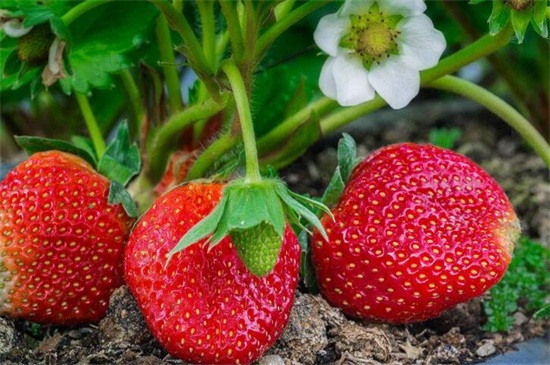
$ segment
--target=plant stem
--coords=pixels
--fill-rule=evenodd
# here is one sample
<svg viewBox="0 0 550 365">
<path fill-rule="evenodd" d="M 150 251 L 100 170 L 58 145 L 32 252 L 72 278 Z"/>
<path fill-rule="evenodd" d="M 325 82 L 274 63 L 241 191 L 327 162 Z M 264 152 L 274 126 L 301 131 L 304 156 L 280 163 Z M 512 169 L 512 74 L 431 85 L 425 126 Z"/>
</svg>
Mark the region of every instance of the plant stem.
<svg viewBox="0 0 550 365">
<path fill-rule="evenodd" d="M 449 75 L 432 82 L 426 86 L 455 93 L 481 104 L 501 118 L 514 129 L 528 142 L 544 161 L 549 168 L 550 166 L 550 147 L 545 140 L 531 124 L 527 119 L 523 117 L 520 113 L 502 99 L 485 89 L 471 82 Z"/>
<path fill-rule="evenodd" d="M 200 16 L 202 28 L 202 45 L 207 62 L 208 61 L 211 68 L 215 73 L 217 60 L 216 53 L 216 47 L 215 42 L 216 38 L 214 10 L 214 2 L 211 0 L 196 1 Z"/>
<path fill-rule="evenodd" d="M 220 1 L 221 9 L 226 20 L 228 30 L 231 42 L 232 52 L 233 56 L 238 64 L 240 63 L 244 54 L 245 47 L 243 34 L 239 17 L 237 11 L 235 2 L 224 1 Z"/>
<path fill-rule="evenodd" d="M 70 24 L 79 17 L 90 10 L 96 7 L 107 3 L 113 0 L 87 0 L 75 6 L 65 13 L 62 17 L 63 22 L 68 26 Z"/>
<path fill-rule="evenodd" d="M 364 115 L 373 112 L 383 107 L 387 104 L 378 94 L 374 99 L 354 107 L 344 108 L 328 116 L 320 121 L 320 127 L 323 135 L 335 130 L 355 120 Z"/>
<path fill-rule="evenodd" d="M 550 19 L 550 7 L 547 7 L 545 13 L 546 18 L 549 19 Z"/>
<path fill-rule="evenodd" d="M 164 171 L 170 148 L 170 143 L 175 136 L 184 129 L 197 121 L 211 117 L 224 109 L 228 99 L 228 94 L 221 95 L 222 103 L 209 99 L 201 103 L 195 104 L 177 114 L 172 116 L 156 133 L 152 142 L 148 149 L 149 153 L 150 170 L 150 174 L 154 181 L 160 177 Z"/>
<path fill-rule="evenodd" d="M 236 144 L 239 138 L 230 131 L 228 131 L 216 140 L 207 148 L 201 153 L 186 176 L 186 181 L 189 181 L 203 177 L 211 167 L 219 158 L 229 152 Z"/>
<path fill-rule="evenodd" d="M 255 59 L 260 59 L 267 50 L 270 44 L 286 30 L 314 11 L 328 3 L 330 0 L 310 0 L 288 14 L 270 28 L 262 35 L 258 39 L 255 50 Z"/>
<path fill-rule="evenodd" d="M 258 150 L 261 155 L 270 151 L 279 143 L 284 140 L 302 124 L 306 122 L 312 115 L 321 116 L 325 115 L 338 107 L 337 103 L 329 98 L 323 97 L 313 103 L 309 104 L 298 112 L 292 115 L 264 136 L 259 139 L 257 144 Z"/>
<path fill-rule="evenodd" d="M 89 101 L 85 94 L 77 92 L 74 93 L 84 118 L 90 137 L 91 137 L 94 148 L 99 159 L 101 158 L 105 151 L 105 142 L 103 138 L 99 127 L 96 119 L 91 108 Z"/>
<path fill-rule="evenodd" d="M 261 181 L 255 137 L 247 90 L 240 72 L 233 60 L 229 60 L 222 64 L 222 69 L 227 76 L 232 89 L 240 121 L 241 130 L 244 144 L 246 160 L 246 174 L 245 181 L 250 182 L 257 182 Z"/>
<path fill-rule="evenodd" d="M 211 76 L 214 75 L 214 71 L 210 66 L 201 46 L 196 36 L 184 15 L 180 12 L 170 3 L 165 0 L 149 0 L 161 10 L 165 17 L 169 26 L 179 33 L 184 41 L 184 52 L 189 62 L 193 69 L 209 91 L 212 98 L 217 101 L 221 101 L 219 88 L 215 81 Z"/>
<path fill-rule="evenodd" d="M 166 83 L 168 94 L 168 102 L 171 114 L 175 114 L 181 111 L 184 108 L 180 86 L 180 81 L 176 64 L 172 40 L 169 27 L 165 17 L 159 16 L 157 20 L 156 29 L 156 35 L 162 68 Z"/>
<path fill-rule="evenodd" d="M 134 117 L 133 123 L 129 123 L 129 126 L 131 138 L 136 138 L 139 134 L 143 122 L 146 116 L 145 110 L 143 106 L 142 96 L 138 87 L 129 69 L 123 69 L 120 73 L 121 78 L 129 99 L 130 104 Z"/>
</svg>

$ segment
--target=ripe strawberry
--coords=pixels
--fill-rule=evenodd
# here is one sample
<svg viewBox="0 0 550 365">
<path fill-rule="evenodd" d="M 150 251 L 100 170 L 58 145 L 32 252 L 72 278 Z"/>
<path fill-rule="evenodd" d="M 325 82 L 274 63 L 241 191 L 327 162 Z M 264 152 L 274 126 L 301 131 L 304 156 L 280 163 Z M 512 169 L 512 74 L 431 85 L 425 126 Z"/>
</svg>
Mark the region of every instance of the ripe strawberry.
<svg viewBox="0 0 550 365">
<path fill-rule="evenodd" d="M 432 146 L 403 143 L 389 146 L 376 151 L 355 167 L 341 198 L 333 212 L 335 221 L 325 216 L 322 220 L 329 238 L 327 243 L 317 231 L 313 236 L 312 255 L 322 293 L 327 300 L 351 316 L 397 323 L 421 321 L 438 316 L 441 312 L 469 299 L 480 295 L 500 280 L 510 262 L 515 240 L 519 234 L 519 222 L 510 203 L 501 188 L 491 177 L 472 161 L 451 151 Z"/>
<path fill-rule="evenodd" d="M 177 357 L 193 363 L 218 364 L 249 364 L 261 355 L 281 334 L 288 320 L 295 293 L 299 268 L 300 248 L 295 234 L 287 226 L 278 262 L 270 274 L 260 278 L 249 272 L 239 258 L 230 238 L 226 237 L 211 249 L 204 241 L 194 244 L 175 254 L 167 264 L 167 256 L 184 234 L 200 220 L 210 213 L 220 200 L 223 185 L 214 183 L 192 183 L 175 188 L 157 200 L 136 225 L 128 243 L 125 254 L 125 277 L 131 291 L 135 297 L 151 331 L 168 352 Z"/>
<path fill-rule="evenodd" d="M 122 264 L 124 244 L 129 234 L 132 222 L 120 205 L 112 206 L 107 203 L 109 180 L 97 173 L 81 158 L 60 151 L 49 151 L 35 154 L 12 170 L 0 184 L 0 299 L 0 314 L 41 323 L 67 325 L 98 321 L 105 315 L 110 295 L 123 281 Z"/>
</svg>

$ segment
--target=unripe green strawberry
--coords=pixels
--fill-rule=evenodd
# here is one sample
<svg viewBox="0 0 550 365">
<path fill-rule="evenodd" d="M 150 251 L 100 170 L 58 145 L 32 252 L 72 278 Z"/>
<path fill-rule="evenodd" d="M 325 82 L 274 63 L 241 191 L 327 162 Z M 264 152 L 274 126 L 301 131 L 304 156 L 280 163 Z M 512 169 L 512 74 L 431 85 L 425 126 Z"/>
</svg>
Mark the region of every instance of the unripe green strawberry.
<svg viewBox="0 0 550 365">
<path fill-rule="evenodd" d="M 328 242 L 317 232 L 313 236 L 312 256 L 322 293 L 329 303 L 342 309 L 346 314 L 360 318 L 380 320 L 397 324 L 421 321 L 438 316 L 445 310 L 482 294 L 502 278 L 510 261 L 515 241 L 519 235 L 519 222 L 512 206 L 502 189 L 490 176 L 472 161 L 454 152 L 433 146 L 403 143 L 385 147 L 373 153 L 355 167 L 337 206 L 333 210 L 334 219 L 326 215 L 322 220 L 328 236 Z"/>
<path fill-rule="evenodd" d="M 246 230 L 236 230 L 231 233 L 231 237 L 239 256 L 251 273 L 259 277 L 266 275 L 270 272 L 275 265 L 277 261 L 283 238 L 279 236 L 272 225 L 264 222 L 260 223 L 262 224 Z"/>
<path fill-rule="evenodd" d="M 28 33 L 18 39 L 17 46 L 17 54 L 20 60 L 34 66 L 45 63 L 48 59 L 49 49 L 55 37 L 50 28 L 49 23 L 45 23 L 36 26 Z"/>
<path fill-rule="evenodd" d="M 128 237 L 133 221 L 125 212 L 122 205 L 108 205 L 109 180 L 95 171 L 89 164 L 79 157 L 59 151 L 38 152 L 12 170 L 0 184 L 0 314 L 46 324 L 68 325 L 97 322 L 105 315 L 111 293 L 123 283 L 122 265 L 124 245 Z"/>
</svg>

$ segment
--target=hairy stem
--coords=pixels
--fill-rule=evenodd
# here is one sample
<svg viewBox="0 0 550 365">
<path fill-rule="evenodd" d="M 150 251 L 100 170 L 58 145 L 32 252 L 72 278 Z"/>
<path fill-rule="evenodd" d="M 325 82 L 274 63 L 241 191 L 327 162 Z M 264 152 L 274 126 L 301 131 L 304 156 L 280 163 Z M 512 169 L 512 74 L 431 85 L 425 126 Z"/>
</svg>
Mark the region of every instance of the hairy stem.
<svg viewBox="0 0 550 365">
<path fill-rule="evenodd" d="M 85 94 L 77 92 L 76 91 L 75 96 L 83 116 L 96 153 L 99 159 L 101 158 L 105 151 L 105 142 L 102 135 L 96 119 L 91 108 L 89 101 Z"/>
<path fill-rule="evenodd" d="M 214 10 L 214 2 L 211 0 L 196 1 L 200 16 L 202 28 L 202 45 L 207 62 L 208 61 L 211 68 L 215 73 L 217 60 L 216 53 L 216 47 L 215 42 L 216 38 Z"/>
<path fill-rule="evenodd" d="M 468 81 L 449 75 L 432 82 L 426 86 L 455 93 L 472 100 L 482 105 L 494 113 L 501 118 L 514 129 L 528 142 L 550 168 L 550 147 L 545 140 L 531 124 L 527 119 L 523 117 L 520 113 L 502 99 L 482 87 Z"/>
<path fill-rule="evenodd" d="M 176 63 L 172 39 L 170 33 L 167 21 L 162 15 L 158 17 L 156 27 L 156 36 L 160 57 L 160 64 L 161 64 L 166 84 L 168 95 L 168 102 L 171 114 L 175 114 L 181 111 L 184 107 L 182 97 L 180 86 L 180 81 L 177 68 Z"/>
<path fill-rule="evenodd" d="M 250 182 L 257 182 L 261 180 L 255 136 L 247 91 L 243 78 L 238 68 L 231 59 L 222 64 L 222 69 L 227 76 L 232 89 L 240 121 L 241 130 L 244 144 L 246 159 L 246 174 L 245 181 Z"/>
<path fill-rule="evenodd" d="M 134 118 L 133 122 L 129 124 L 130 133 L 132 138 L 135 138 L 139 133 L 141 129 L 142 124 L 146 116 L 146 113 L 143 105 L 142 96 L 140 91 L 129 69 L 123 69 L 120 73 L 121 78 L 124 86 L 127 93 L 131 108 Z"/>
<path fill-rule="evenodd" d="M 219 158 L 229 152 L 236 144 L 239 139 L 231 130 L 217 139 L 207 148 L 199 156 L 186 176 L 186 181 L 189 181 L 203 177 Z"/>
<path fill-rule="evenodd" d="M 220 1 L 221 9 L 226 21 L 230 39 L 231 41 L 232 53 L 237 63 L 240 63 L 244 54 L 245 47 L 243 34 L 239 18 L 237 11 L 235 2 L 224 1 Z"/>
<path fill-rule="evenodd" d="M 173 116 L 157 131 L 153 140 L 148 149 L 149 151 L 150 173 L 154 181 L 160 177 L 164 171 L 168 157 L 171 143 L 176 135 L 187 127 L 196 122 L 213 116 L 225 108 L 228 97 L 227 93 L 221 95 L 222 102 L 219 102 L 209 99 L 201 103 L 193 105 Z"/>
</svg>

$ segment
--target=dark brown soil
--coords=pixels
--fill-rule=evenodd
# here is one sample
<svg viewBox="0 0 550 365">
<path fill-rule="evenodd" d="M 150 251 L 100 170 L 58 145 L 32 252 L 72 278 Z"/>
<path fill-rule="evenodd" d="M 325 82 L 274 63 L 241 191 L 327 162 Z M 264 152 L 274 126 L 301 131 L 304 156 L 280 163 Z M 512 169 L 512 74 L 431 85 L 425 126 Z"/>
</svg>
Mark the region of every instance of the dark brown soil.
<svg viewBox="0 0 550 365">
<path fill-rule="evenodd" d="M 514 314 L 515 324 L 510 333 L 486 333 L 482 329 L 485 319 L 480 298 L 458 306 L 436 319 L 419 324 L 398 326 L 360 322 L 348 319 L 338 310 L 331 307 L 318 295 L 298 293 L 288 327 L 277 343 L 257 362 L 262 365 L 304 364 L 461 364 L 482 362 L 489 357 L 512 350 L 516 344 L 536 336 L 543 336 L 550 327 L 550 321 L 535 321 L 521 308 Z M 364 155 L 380 146 L 403 141 L 427 142 L 430 128 L 458 126 L 464 132 L 457 144 L 457 151 L 466 155 L 482 165 L 506 190 L 522 221 L 523 233 L 550 246 L 550 183 L 547 169 L 544 164 L 503 122 L 467 103 L 444 103 L 439 105 L 418 106 L 401 113 L 379 113 L 356 123 L 347 129 L 358 141 L 360 154 Z M 158 344 L 148 331 L 143 319 L 126 287 L 122 287 L 113 294 L 108 314 L 98 325 L 69 328 L 37 327 L 23 321 L 14 322 L 0 317 L 0 365 L 117 364 L 153 365 L 158 364 L 185 364 L 180 360 L 171 358 Z M 319 196 L 329 180 L 336 163 L 336 148 L 338 136 L 334 135 L 312 147 L 308 153 L 282 174 L 294 190 Z M 461 112 L 455 117 L 449 117 L 453 110 Z"/>
</svg>

